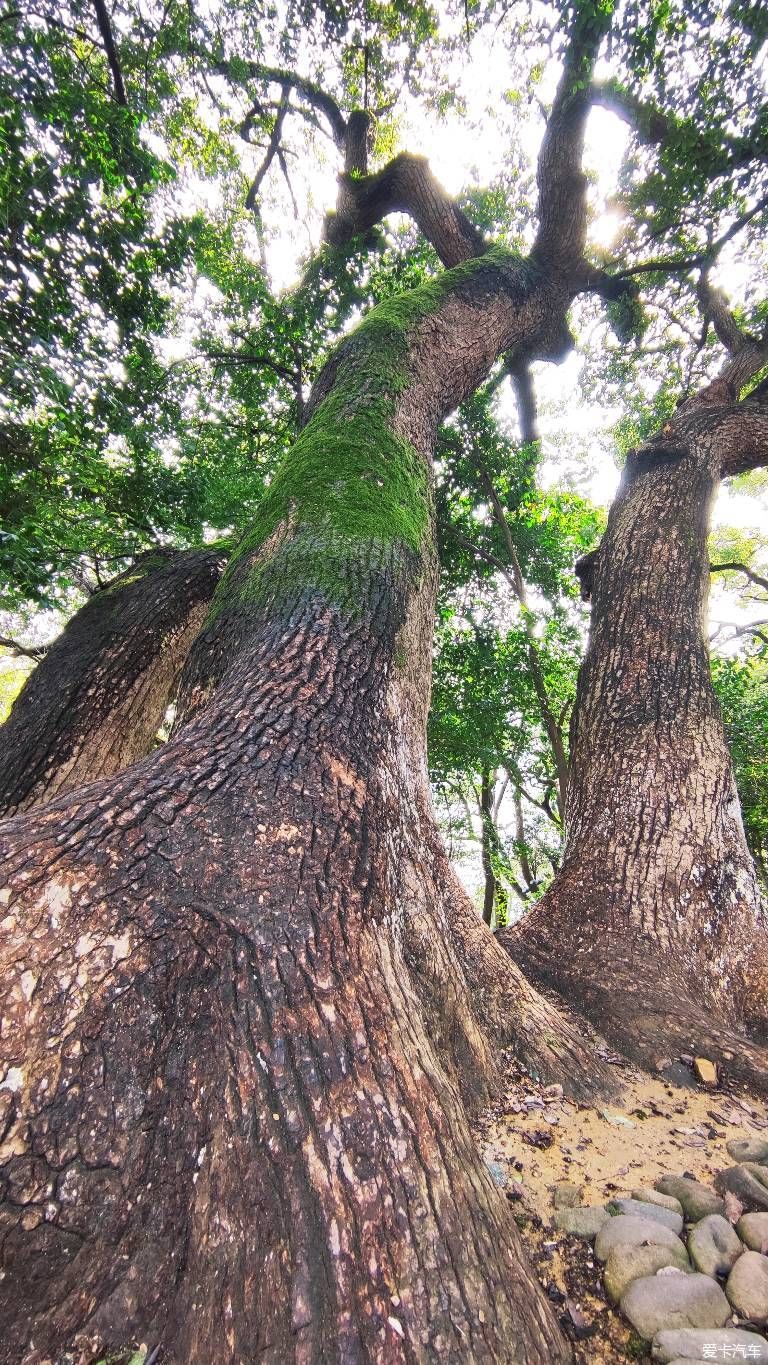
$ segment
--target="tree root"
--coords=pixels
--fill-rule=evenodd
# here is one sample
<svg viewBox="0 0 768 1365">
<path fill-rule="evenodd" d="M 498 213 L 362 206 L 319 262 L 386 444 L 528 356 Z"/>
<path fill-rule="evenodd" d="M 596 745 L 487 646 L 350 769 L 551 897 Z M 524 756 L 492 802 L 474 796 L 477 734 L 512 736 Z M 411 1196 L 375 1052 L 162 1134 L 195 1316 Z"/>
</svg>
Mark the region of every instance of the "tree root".
<svg viewBox="0 0 768 1365">
<path fill-rule="evenodd" d="M 563 1006 L 555 1005 L 533 987 L 472 906 L 438 840 L 431 850 L 433 865 L 439 862 L 439 875 L 444 894 L 449 935 L 471 995 L 475 1017 L 496 1047 L 509 1047 L 536 1076 L 547 1083 L 560 1083 L 568 1097 L 584 1102 L 618 1097 L 620 1088 L 610 1066 L 603 1062 L 589 1043 L 578 1023 Z"/>
<path fill-rule="evenodd" d="M 754 1093 L 768 1094 L 768 1049 L 750 1040 L 734 1022 L 696 1000 L 677 964 L 655 944 L 625 935 L 620 940 L 605 932 L 591 938 L 588 944 L 581 938 L 577 951 L 571 951 L 562 936 L 547 933 L 531 918 L 498 935 L 501 944 L 533 981 L 555 990 L 579 1010 L 624 1057 L 655 1073 L 683 1054 L 705 1057 L 718 1064 L 721 1080 L 746 1083 Z"/>
</svg>

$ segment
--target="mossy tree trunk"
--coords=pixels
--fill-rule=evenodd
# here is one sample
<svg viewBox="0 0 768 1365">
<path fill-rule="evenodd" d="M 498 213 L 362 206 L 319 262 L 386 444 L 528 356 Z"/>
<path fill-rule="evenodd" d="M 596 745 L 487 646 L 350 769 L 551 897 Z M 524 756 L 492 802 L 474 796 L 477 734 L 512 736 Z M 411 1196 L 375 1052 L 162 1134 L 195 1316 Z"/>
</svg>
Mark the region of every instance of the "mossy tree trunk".
<svg viewBox="0 0 768 1365">
<path fill-rule="evenodd" d="M 561 302 L 514 257 L 491 253 L 374 312 L 339 348 L 318 382 L 305 429 L 223 579 L 181 680 L 179 723 L 170 741 L 141 763 L 3 825 L 3 977 L 8 1028 L 2 1039 L 4 1265 L 1 1360 L 39 1361 L 71 1350 L 86 1360 L 146 1340 L 179 1365 L 232 1361 L 566 1361 L 568 1352 L 522 1252 L 514 1220 L 475 1154 L 464 1109 L 485 1099 L 495 1079 L 493 1024 L 479 1018 L 472 992 L 481 979 L 497 1008 L 506 988 L 521 1050 L 546 1075 L 588 1087 L 590 1059 L 569 1024 L 527 986 L 477 917 L 463 927 L 444 877 L 427 793 L 425 735 L 436 574 L 429 463 L 437 423 L 516 338 L 540 334 Z"/>
<path fill-rule="evenodd" d="M 580 676 L 573 724 L 566 846 L 562 868 L 547 895 L 520 924 L 504 932 L 503 941 L 529 974 L 566 995 L 624 1052 L 653 1067 L 689 1051 L 717 1059 L 727 1074 L 742 1076 L 764 1089 L 768 1083 L 767 1054 L 733 1033 L 747 1027 L 763 1038 L 768 1020 L 768 922 L 744 833 L 731 763 L 711 679 L 705 630 L 709 572 L 708 536 L 712 501 L 722 476 L 768 460 L 768 407 L 760 396 L 737 403 L 738 386 L 718 383 L 681 407 L 657 438 L 631 453 L 600 549 L 589 566 L 592 612 L 589 645 Z"/>
<path fill-rule="evenodd" d="M 184 660 L 202 623 L 226 558 L 219 551 L 211 549 L 182 552 L 159 550 L 140 556 L 134 565 L 92 596 L 67 625 L 25 683 L 0 734 L 0 814 L 9 815 L 41 804 L 59 794 L 118 771 L 149 752 L 177 685 Z"/>
<path fill-rule="evenodd" d="M 509 1207 L 480 1164 L 467 1127 L 467 1107 L 484 1100 L 495 1082 L 494 1043 L 514 1043 L 531 1067 L 583 1094 L 611 1083 L 571 1023 L 532 989 L 458 891 L 437 835 L 427 789 L 425 747 L 436 573 L 430 462 L 438 423 L 486 376 L 495 359 L 556 358 L 567 349 L 566 309 L 585 281 L 586 184 L 579 170 L 588 102 L 584 90 L 611 7 L 576 18 L 539 164 L 539 234 L 530 259 L 491 249 L 436 194 L 417 220 L 433 227 L 445 262 L 464 261 L 421 289 L 379 306 L 337 349 L 315 383 L 304 428 L 218 588 L 181 680 L 179 722 L 169 742 L 135 766 L 2 825 L 2 976 L 8 1027 L 0 1039 L 3 1302 L 0 1360 L 36 1365 L 69 1352 L 86 1362 L 144 1341 L 177 1364 L 465 1361 L 552 1365 L 570 1358 L 550 1308 L 525 1259 Z"/>
</svg>

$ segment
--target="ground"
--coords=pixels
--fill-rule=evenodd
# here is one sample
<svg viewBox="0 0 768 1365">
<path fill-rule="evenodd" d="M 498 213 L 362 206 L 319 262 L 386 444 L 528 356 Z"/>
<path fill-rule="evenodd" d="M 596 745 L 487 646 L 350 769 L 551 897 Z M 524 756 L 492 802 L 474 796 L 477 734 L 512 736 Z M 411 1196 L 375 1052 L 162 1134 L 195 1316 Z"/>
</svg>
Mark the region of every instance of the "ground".
<svg viewBox="0 0 768 1365">
<path fill-rule="evenodd" d="M 725 1149 L 728 1139 L 758 1135 L 768 1138 L 768 1111 L 744 1090 L 706 1090 L 697 1085 L 686 1063 L 675 1063 L 680 1078 L 691 1078 L 688 1086 L 669 1083 L 631 1068 L 603 1048 L 603 1057 L 615 1061 L 617 1078 L 624 1088 L 621 1101 L 588 1107 L 563 1100 L 557 1088 L 539 1084 L 507 1057 L 505 1093 L 496 1105 L 481 1116 L 475 1128 L 481 1152 L 504 1196 L 511 1201 L 541 1282 L 555 1305 L 563 1329 L 573 1342 L 576 1365 L 617 1365 L 628 1360 L 649 1361 L 643 1344 L 605 1297 L 600 1267 L 589 1244 L 555 1229 L 552 1190 L 559 1182 L 570 1182 L 584 1189 L 580 1204 L 599 1204 L 653 1183 L 664 1174 L 689 1174 L 712 1187 L 715 1173 L 734 1162 Z"/>
</svg>

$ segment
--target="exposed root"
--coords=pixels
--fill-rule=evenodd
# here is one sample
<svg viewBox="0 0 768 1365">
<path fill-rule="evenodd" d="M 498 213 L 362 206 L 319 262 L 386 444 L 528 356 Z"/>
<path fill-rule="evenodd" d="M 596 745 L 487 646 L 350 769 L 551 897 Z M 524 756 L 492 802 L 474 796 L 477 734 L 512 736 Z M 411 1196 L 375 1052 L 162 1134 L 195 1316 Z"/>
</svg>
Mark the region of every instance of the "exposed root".
<svg viewBox="0 0 768 1365">
<path fill-rule="evenodd" d="M 722 1079 L 746 1083 L 755 1093 L 768 1094 L 768 1049 L 749 1040 L 732 1022 L 695 999 L 674 963 L 655 945 L 639 939 L 617 939 L 604 932 L 572 953 L 561 939 L 556 944 L 525 920 L 498 936 L 505 949 L 520 963 L 531 979 L 558 992 L 587 1017 L 615 1049 L 649 1071 L 658 1071 L 680 1055 L 693 1054 L 717 1062 Z"/>
<path fill-rule="evenodd" d="M 443 875 L 450 935 L 471 992 L 474 1010 L 484 1029 L 498 1046 L 511 1047 L 526 1066 L 547 1083 L 560 1083 L 569 1097 L 590 1103 L 598 1098 L 616 1098 L 621 1091 L 611 1067 L 602 1061 L 585 1037 L 578 1021 L 543 996 L 526 978 L 476 912 L 444 855 Z"/>
</svg>

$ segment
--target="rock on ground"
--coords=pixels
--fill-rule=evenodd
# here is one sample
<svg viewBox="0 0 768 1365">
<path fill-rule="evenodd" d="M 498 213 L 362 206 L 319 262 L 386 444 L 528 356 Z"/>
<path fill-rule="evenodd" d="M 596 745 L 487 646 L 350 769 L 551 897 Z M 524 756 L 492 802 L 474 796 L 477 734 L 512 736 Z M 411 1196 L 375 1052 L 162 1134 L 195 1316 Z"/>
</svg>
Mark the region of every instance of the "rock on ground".
<svg viewBox="0 0 768 1365">
<path fill-rule="evenodd" d="M 694 1225 L 688 1237 L 688 1251 L 693 1263 L 699 1271 L 713 1277 L 727 1275 L 743 1252 L 743 1247 L 739 1237 L 727 1219 L 717 1214 L 707 1216 Z"/>
<path fill-rule="evenodd" d="M 640 1201 L 633 1198 L 618 1198 L 610 1201 L 605 1207 L 611 1215 L 619 1214 L 649 1218 L 659 1222 L 670 1229 L 676 1236 L 682 1232 L 683 1224 L 683 1218 L 681 1214 L 653 1203 Z"/>
<path fill-rule="evenodd" d="M 642 1187 L 631 1190 L 631 1198 L 646 1203 L 655 1204 L 679 1214 L 683 1216 L 683 1207 L 679 1200 L 671 1196 L 663 1194 L 649 1187 Z"/>
<path fill-rule="evenodd" d="M 723 1290 L 709 1277 L 701 1274 L 663 1273 L 635 1280 L 623 1294 L 620 1305 L 621 1310 L 641 1337 L 650 1341 L 660 1332 L 666 1329 L 689 1327 L 722 1327 L 732 1311 Z"/>
<path fill-rule="evenodd" d="M 618 1245 L 610 1251 L 605 1265 L 604 1284 L 608 1298 L 612 1303 L 617 1304 L 630 1284 L 637 1279 L 653 1275 L 662 1268 L 672 1266 L 683 1271 L 690 1271 L 690 1265 L 684 1248 L 680 1242 L 679 1249 L 655 1244 L 647 1245 Z"/>
<path fill-rule="evenodd" d="M 768 1212 L 751 1212 L 743 1215 L 736 1224 L 736 1232 L 749 1249 L 762 1253 L 768 1245 Z"/>
<path fill-rule="evenodd" d="M 768 1169 L 756 1163 L 746 1163 L 725 1169 L 716 1177 L 717 1189 L 733 1192 L 742 1204 L 757 1210 L 768 1210 Z"/>
<path fill-rule="evenodd" d="M 637 1246 L 646 1244 L 661 1245 L 673 1248 L 683 1247 L 680 1239 L 668 1228 L 654 1220 L 628 1215 L 622 1215 L 613 1218 L 609 1217 L 598 1232 L 594 1251 L 601 1262 L 606 1260 L 611 1250 L 620 1245 L 628 1245 Z"/>
<path fill-rule="evenodd" d="M 768 1257 L 747 1249 L 737 1261 L 731 1271 L 726 1284 L 726 1293 L 730 1302 L 739 1315 L 754 1323 L 762 1325 L 768 1322 Z"/>
<path fill-rule="evenodd" d="M 681 1175 L 666 1175 L 655 1182 L 655 1188 L 660 1192 L 678 1199 L 687 1218 L 696 1221 L 711 1214 L 725 1215 L 725 1201 L 702 1183 Z"/>
<path fill-rule="evenodd" d="M 677 1329 L 660 1331 L 654 1339 L 651 1353 L 654 1361 L 669 1363 L 679 1359 L 689 1361 L 715 1360 L 721 1362 L 743 1359 L 751 1365 L 768 1365 L 768 1343 L 761 1336 L 744 1330 L 728 1328 L 724 1329 L 705 1328 L 701 1329 Z M 735 1355 L 737 1349 L 751 1354 Z M 704 1347 L 708 1348 L 709 1354 L 703 1354 Z"/>
<path fill-rule="evenodd" d="M 594 1239 L 604 1224 L 611 1221 L 611 1216 L 603 1206 L 586 1206 L 582 1207 L 559 1209 L 556 1213 L 554 1222 L 556 1226 L 567 1233 L 588 1240 Z"/>
<path fill-rule="evenodd" d="M 558 1209 L 572 1208 L 579 1205 L 584 1192 L 582 1187 L 569 1182 L 561 1182 L 554 1186 L 552 1193 L 553 1208 Z"/>
<path fill-rule="evenodd" d="M 726 1143 L 726 1150 L 736 1163 L 747 1163 L 768 1164 L 768 1140 L 756 1137 L 741 1139 L 732 1139 Z"/>
</svg>

